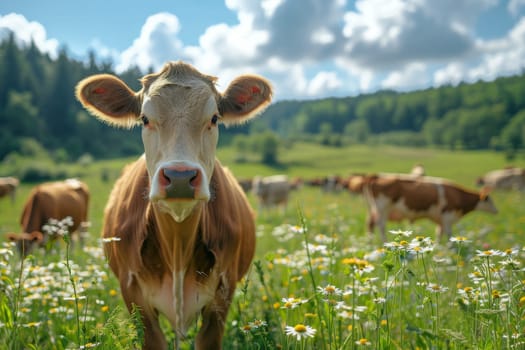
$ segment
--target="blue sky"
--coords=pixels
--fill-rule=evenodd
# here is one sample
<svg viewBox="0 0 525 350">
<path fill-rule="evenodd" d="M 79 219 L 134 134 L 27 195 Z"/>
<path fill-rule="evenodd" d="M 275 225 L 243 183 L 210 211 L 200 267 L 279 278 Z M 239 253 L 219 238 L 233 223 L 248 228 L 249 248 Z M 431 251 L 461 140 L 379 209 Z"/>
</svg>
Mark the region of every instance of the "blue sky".
<svg viewBox="0 0 525 350">
<path fill-rule="evenodd" d="M 14 31 L 20 45 L 26 45 L 32 38 L 41 49 L 55 56 L 59 48 L 65 46 L 70 54 L 83 60 L 92 49 L 99 59 L 111 58 L 117 72 L 136 64 L 145 70 L 152 66 L 158 70 L 166 60 L 186 60 L 204 72 L 219 77 L 219 90 L 239 74 L 254 73 L 267 77 L 274 85 L 276 99 L 308 99 L 332 96 L 349 96 L 385 89 L 405 91 L 468 81 L 488 80 L 521 72 L 525 67 L 525 0 L 262 0 L 184 1 L 151 0 L 139 2 L 112 0 L 93 0 L 81 3 L 69 0 L 2 0 L 0 4 L 0 39 L 5 37 L 8 29 Z"/>
</svg>

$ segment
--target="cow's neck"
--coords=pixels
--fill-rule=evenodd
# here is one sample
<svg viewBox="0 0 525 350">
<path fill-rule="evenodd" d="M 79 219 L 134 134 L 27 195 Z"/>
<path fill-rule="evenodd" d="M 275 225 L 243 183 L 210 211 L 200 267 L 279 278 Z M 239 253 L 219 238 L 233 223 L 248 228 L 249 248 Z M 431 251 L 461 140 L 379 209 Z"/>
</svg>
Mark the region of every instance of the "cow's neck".
<svg viewBox="0 0 525 350">
<path fill-rule="evenodd" d="M 170 268 L 171 272 L 180 272 L 184 273 L 190 262 L 199 238 L 197 234 L 201 216 L 204 205 L 200 202 L 194 209 L 192 213 L 183 221 L 179 223 L 173 219 L 170 215 L 153 206 L 154 211 L 158 227 L 158 232 L 161 250 L 161 255 L 165 263 Z"/>
<path fill-rule="evenodd" d="M 172 283 L 172 300 L 174 312 L 174 329 L 177 334 L 177 343 L 176 348 L 179 348 L 178 343 L 178 339 L 184 336 L 185 332 L 184 297 L 184 283 L 186 274 L 191 263 L 196 246 L 200 237 L 198 233 L 198 229 L 204 204 L 198 204 L 191 214 L 183 221 L 179 223 L 173 219 L 170 215 L 163 212 L 154 206 L 154 210 L 158 227 L 158 237 L 160 244 L 161 256 L 171 273 Z"/>
</svg>

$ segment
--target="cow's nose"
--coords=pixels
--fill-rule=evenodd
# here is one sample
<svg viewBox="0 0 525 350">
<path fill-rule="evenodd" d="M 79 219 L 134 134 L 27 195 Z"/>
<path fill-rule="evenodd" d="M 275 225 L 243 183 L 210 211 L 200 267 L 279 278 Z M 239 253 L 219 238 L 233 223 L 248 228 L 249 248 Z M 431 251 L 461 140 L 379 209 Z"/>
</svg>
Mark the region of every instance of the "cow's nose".
<svg viewBox="0 0 525 350">
<path fill-rule="evenodd" d="M 161 185 L 165 188 L 166 197 L 175 199 L 180 198 L 194 198 L 195 194 L 195 189 L 198 185 L 200 173 L 197 169 L 186 169 L 182 170 L 175 168 L 162 168 Z"/>
</svg>

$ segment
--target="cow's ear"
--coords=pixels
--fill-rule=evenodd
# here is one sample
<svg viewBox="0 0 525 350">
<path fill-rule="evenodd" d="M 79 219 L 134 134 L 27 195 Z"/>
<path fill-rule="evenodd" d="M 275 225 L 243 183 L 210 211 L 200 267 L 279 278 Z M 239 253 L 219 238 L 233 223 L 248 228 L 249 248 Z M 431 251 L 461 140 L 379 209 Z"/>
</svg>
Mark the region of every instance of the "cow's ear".
<svg viewBox="0 0 525 350">
<path fill-rule="evenodd" d="M 130 128 L 138 123 L 138 118 L 140 114 L 140 98 L 138 94 L 134 92 L 122 81 L 116 77 L 108 74 L 101 74 L 86 78 L 79 82 L 76 87 L 76 97 L 87 110 L 98 118 L 112 125 L 117 126 Z"/>
<path fill-rule="evenodd" d="M 219 111 L 222 116 L 222 121 L 226 124 L 231 124 L 240 123 L 250 119 L 259 113 L 271 102 L 272 94 L 272 88 L 269 82 L 265 79 L 261 77 L 253 75 L 244 75 L 235 79 L 229 86 L 222 96 L 219 102 Z"/>
</svg>

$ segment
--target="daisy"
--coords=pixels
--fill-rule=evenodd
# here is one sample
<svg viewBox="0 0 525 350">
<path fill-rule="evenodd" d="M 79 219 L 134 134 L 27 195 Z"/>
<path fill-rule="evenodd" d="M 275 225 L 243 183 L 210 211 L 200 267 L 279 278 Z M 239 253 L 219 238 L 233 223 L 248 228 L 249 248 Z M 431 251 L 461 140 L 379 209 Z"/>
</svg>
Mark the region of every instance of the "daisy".
<svg viewBox="0 0 525 350">
<path fill-rule="evenodd" d="M 461 236 L 450 237 L 450 242 L 457 243 L 467 243 L 471 241 L 466 238 L 467 237 Z"/>
<path fill-rule="evenodd" d="M 476 256 L 481 257 L 485 257 L 498 256 L 502 255 L 502 252 L 498 250 L 491 249 L 489 250 L 482 251 L 480 250 L 476 250 Z"/>
<path fill-rule="evenodd" d="M 304 338 L 313 337 L 314 337 L 316 331 L 317 330 L 307 325 L 299 324 L 298 324 L 294 326 L 286 326 L 285 331 L 286 335 L 293 336 L 291 337 L 296 337 L 297 341 L 299 341 Z"/>
<path fill-rule="evenodd" d="M 282 298 L 282 300 L 283 306 L 280 308 L 287 309 L 293 309 L 297 307 L 302 304 L 306 303 L 308 301 L 298 298 Z"/>
<path fill-rule="evenodd" d="M 447 291 L 448 289 L 448 287 L 442 286 L 438 284 L 433 283 L 429 283 L 426 288 L 426 290 L 427 290 L 434 293 L 443 293 Z"/>
<path fill-rule="evenodd" d="M 337 296 L 342 295 L 342 290 L 332 285 L 329 284 L 324 287 L 319 286 L 317 287 L 319 292 L 323 294 L 325 296 Z"/>
<path fill-rule="evenodd" d="M 413 233 L 412 231 L 396 230 L 390 230 L 389 233 L 399 236 L 410 237 Z"/>
<path fill-rule="evenodd" d="M 360 339 L 355 342 L 356 345 L 363 346 L 369 346 L 371 345 L 370 341 L 367 340 L 369 339 L 363 338 Z"/>
</svg>

